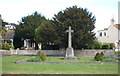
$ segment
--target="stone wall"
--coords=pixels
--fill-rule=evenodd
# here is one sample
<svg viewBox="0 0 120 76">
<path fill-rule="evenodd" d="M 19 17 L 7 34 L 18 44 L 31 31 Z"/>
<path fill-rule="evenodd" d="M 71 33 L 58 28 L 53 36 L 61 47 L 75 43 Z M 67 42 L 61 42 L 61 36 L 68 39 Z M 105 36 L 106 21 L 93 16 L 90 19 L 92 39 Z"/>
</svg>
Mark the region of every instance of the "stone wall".
<svg viewBox="0 0 120 76">
<path fill-rule="evenodd" d="M 75 50 L 74 52 L 75 56 L 84 57 L 94 57 L 98 51 L 100 54 L 100 52 L 104 52 L 105 56 L 109 56 L 113 54 L 114 54 L 114 50 Z M 11 54 L 24 55 L 36 55 L 39 50 L 11 50 L 11 52 L 9 52 L 9 55 L 10 54 L 13 55 Z M 46 55 L 51 56 L 65 56 L 65 50 L 40 50 L 40 51 L 45 53 Z M 5 51 L 3 51 L 3 54 L 6 54 L 8 53 L 6 53 L 5 53 Z M 7 52 L 9 51 L 6 51 Z"/>
<path fill-rule="evenodd" d="M 76 50 L 74 51 L 75 55 L 75 56 L 86 57 L 94 57 L 98 51 L 100 54 L 102 52 L 106 55 L 104 56 L 109 56 L 113 54 L 114 54 L 114 50 Z"/>
</svg>

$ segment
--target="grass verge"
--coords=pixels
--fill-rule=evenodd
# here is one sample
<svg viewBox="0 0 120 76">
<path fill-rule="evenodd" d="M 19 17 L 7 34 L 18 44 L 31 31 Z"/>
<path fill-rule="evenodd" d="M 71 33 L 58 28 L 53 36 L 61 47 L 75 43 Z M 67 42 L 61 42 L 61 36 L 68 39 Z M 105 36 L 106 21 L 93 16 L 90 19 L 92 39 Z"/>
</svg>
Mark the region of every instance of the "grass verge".
<svg viewBox="0 0 120 76">
<path fill-rule="evenodd" d="M 2 70 L 4 74 L 118 74 L 118 64 L 105 64 L 89 65 L 58 65 L 42 64 L 16 64 L 12 62 L 14 62 L 22 59 L 27 57 L 29 56 L 9 56 L 11 57 L 2 58 Z M 90 60 L 89 59 L 87 56 L 86 61 Z M 58 59 L 54 60 L 57 61 L 57 60 Z M 84 60 L 83 62 L 85 62 Z"/>
</svg>

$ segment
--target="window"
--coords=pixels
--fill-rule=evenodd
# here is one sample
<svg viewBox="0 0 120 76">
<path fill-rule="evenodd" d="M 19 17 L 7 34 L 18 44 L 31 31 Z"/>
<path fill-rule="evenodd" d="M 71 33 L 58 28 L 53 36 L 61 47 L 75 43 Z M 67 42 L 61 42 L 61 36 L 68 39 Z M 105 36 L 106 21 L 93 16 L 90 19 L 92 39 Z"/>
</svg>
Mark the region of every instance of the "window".
<svg viewBox="0 0 120 76">
<path fill-rule="evenodd" d="M 102 32 L 100 32 L 99 36 L 102 36 Z"/>
<path fill-rule="evenodd" d="M 106 32 L 104 32 L 104 36 L 106 36 Z"/>
</svg>

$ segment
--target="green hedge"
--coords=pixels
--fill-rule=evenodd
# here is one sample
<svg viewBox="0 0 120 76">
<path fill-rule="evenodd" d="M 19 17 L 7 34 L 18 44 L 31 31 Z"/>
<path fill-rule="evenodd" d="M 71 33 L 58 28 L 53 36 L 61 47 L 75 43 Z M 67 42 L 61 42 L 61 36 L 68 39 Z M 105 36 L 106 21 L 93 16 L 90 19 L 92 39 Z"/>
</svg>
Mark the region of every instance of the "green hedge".
<svg viewBox="0 0 120 76">
<path fill-rule="evenodd" d="M 102 43 L 98 42 L 100 41 L 95 41 L 92 47 L 94 49 L 101 49 L 102 47 Z"/>
<path fill-rule="evenodd" d="M 106 43 L 102 44 L 102 49 L 110 49 L 110 44 L 109 43 Z"/>
</svg>

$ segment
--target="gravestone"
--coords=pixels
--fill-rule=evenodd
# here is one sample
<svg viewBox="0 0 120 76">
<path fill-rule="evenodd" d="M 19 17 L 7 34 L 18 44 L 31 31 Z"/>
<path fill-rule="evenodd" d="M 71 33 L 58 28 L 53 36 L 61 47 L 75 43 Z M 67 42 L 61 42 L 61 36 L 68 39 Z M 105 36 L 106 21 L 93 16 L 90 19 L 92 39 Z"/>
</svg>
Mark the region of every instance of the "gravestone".
<svg viewBox="0 0 120 76">
<path fill-rule="evenodd" d="M 66 55 L 64 59 L 77 59 L 74 55 L 74 50 L 72 46 L 72 41 L 71 37 L 72 39 L 71 33 L 74 32 L 71 28 L 71 27 L 70 25 L 68 30 L 65 31 L 68 32 L 68 46 L 66 50 Z"/>
</svg>

